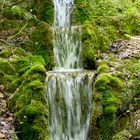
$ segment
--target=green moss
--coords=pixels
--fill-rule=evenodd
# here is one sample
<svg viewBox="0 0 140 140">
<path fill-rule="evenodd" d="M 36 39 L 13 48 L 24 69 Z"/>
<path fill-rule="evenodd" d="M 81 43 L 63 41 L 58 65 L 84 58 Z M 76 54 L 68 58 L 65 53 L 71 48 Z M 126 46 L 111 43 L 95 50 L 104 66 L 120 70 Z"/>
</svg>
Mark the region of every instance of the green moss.
<svg viewBox="0 0 140 140">
<path fill-rule="evenodd" d="M 36 90 L 44 89 L 44 84 L 41 82 L 37 80 L 34 80 L 36 81 L 31 81 L 33 82 L 29 83 L 29 86 L 33 91 Z"/>
<path fill-rule="evenodd" d="M 46 73 L 46 70 L 43 65 L 37 64 L 33 66 L 32 66 L 29 72 L 29 74 L 32 74 L 38 72 L 44 74 Z"/>
<path fill-rule="evenodd" d="M 105 73 L 102 73 L 98 75 L 96 80 L 95 83 L 95 87 L 97 91 L 102 91 L 106 89 L 110 86 L 111 88 L 115 87 L 113 88 L 118 87 L 116 88 L 121 87 L 122 87 L 123 84 L 121 80 L 116 77 L 114 77 L 109 74 Z"/>
<path fill-rule="evenodd" d="M 48 1 L 42 0 L 44 1 L 38 0 L 39 1 L 35 2 L 34 11 L 35 12 L 38 19 L 44 21 L 48 23 L 51 23 L 52 25 L 53 19 L 53 14 L 54 16 L 53 11 L 54 13 L 53 8 L 53 2 L 52 1 Z"/>
<path fill-rule="evenodd" d="M 115 105 L 119 104 L 119 99 L 116 97 L 115 92 L 109 90 L 105 90 L 103 93 L 103 104 L 104 106 L 109 105 Z"/>
<path fill-rule="evenodd" d="M 31 38 L 35 44 L 34 45 L 33 47 L 35 48 L 35 51 L 38 51 L 39 47 L 42 46 L 46 48 L 49 47 L 49 49 L 52 45 L 52 32 L 50 27 L 47 23 L 43 22 L 40 22 L 35 29 L 35 30 L 32 31 L 32 35 L 31 37 L 33 38 Z"/>
<path fill-rule="evenodd" d="M 130 134 L 128 130 L 124 130 L 118 133 L 114 136 L 113 136 L 112 140 L 128 140 L 128 138 Z"/>
<path fill-rule="evenodd" d="M 117 108 L 114 106 L 110 106 L 112 105 L 104 107 L 104 113 L 111 114 L 109 113 L 113 114 L 117 112 Z"/>
<path fill-rule="evenodd" d="M 37 65 L 34 65 L 27 71 L 22 75 L 22 79 L 26 79 L 28 76 L 29 75 L 33 75 L 31 74 L 37 73 L 44 74 L 45 77 L 46 70 L 43 65 L 39 64 L 35 64 Z"/>
<path fill-rule="evenodd" d="M 31 65 L 28 66 L 26 66 L 20 69 L 18 70 L 20 71 L 18 71 L 21 76 L 23 74 L 31 68 Z"/>
<path fill-rule="evenodd" d="M 29 123 L 22 123 L 20 127 L 21 133 L 22 134 L 18 134 L 18 137 L 25 140 L 34 140 L 32 139 L 37 140 L 47 140 L 45 134 L 44 129 L 40 126 Z"/>
<path fill-rule="evenodd" d="M 107 64 L 103 64 L 101 65 L 97 68 L 97 72 L 98 74 L 101 73 L 107 73 L 109 70 L 109 68 Z"/>
<path fill-rule="evenodd" d="M 116 132 L 120 132 L 126 129 L 127 129 L 127 127 L 129 123 L 129 115 L 125 115 L 127 116 L 123 116 L 118 119 L 117 124 Z"/>
<path fill-rule="evenodd" d="M 0 70 L 4 72 L 4 73 L 11 74 L 15 73 L 16 72 L 15 65 L 12 64 L 9 60 L 5 60 L 1 58 L 0 59 Z"/>
<path fill-rule="evenodd" d="M 24 108 L 25 105 L 29 104 L 31 99 L 29 98 L 27 94 L 23 93 L 25 94 L 21 94 L 16 100 L 16 108 L 15 106 L 16 110 L 18 110 Z"/>
<path fill-rule="evenodd" d="M 5 91 L 11 93 L 13 93 L 19 85 L 20 81 L 19 82 L 18 75 L 17 74 L 13 75 L 8 75 L 6 74 L 3 78 L 3 83 L 5 86 Z M 10 97 L 10 94 L 9 95 Z"/>
<path fill-rule="evenodd" d="M 26 67 L 27 66 L 31 65 L 30 60 L 25 57 L 25 58 L 20 59 L 22 58 L 17 58 L 14 63 L 16 64 L 14 65 L 16 65 L 18 70 L 19 70 Z"/>
<path fill-rule="evenodd" d="M 140 135 L 140 126 L 135 129 L 133 130 L 132 131 L 133 138 Z"/>
<path fill-rule="evenodd" d="M 27 56 L 27 54 L 25 50 L 21 48 L 17 48 L 13 50 L 13 54 L 16 55 L 23 56 Z"/>
<path fill-rule="evenodd" d="M 42 103 L 38 101 L 34 100 L 31 100 L 31 101 L 30 105 L 28 105 L 26 106 L 26 110 L 24 111 L 26 111 L 25 115 L 30 118 L 35 118 L 42 115 L 45 115 L 44 112 L 45 114 L 44 109 L 45 109 Z"/>
<path fill-rule="evenodd" d="M 35 56 L 30 56 L 29 59 L 31 61 L 32 65 L 36 64 L 40 64 L 45 66 L 45 62 L 44 58 L 40 55 L 33 55 Z"/>
<path fill-rule="evenodd" d="M 44 140 L 49 136 L 45 134 L 48 133 L 48 130 L 46 129 L 48 124 L 47 120 L 45 119 L 47 114 L 45 106 L 39 101 L 31 100 L 31 103 L 28 105 L 24 105 L 19 112 L 15 113 L 15 115 L 16 121 L 15 126 L 17 130 L 21 131 L 21 132 L 18 137 L 26 140 L 26 139 L 30 140 L 34 139 L 39 140 Z M 28 138 L 27 136 L 28 133 Z M 41 125 L 42 124 L 44 125 Z"/>
<path fill-rule="evenodd" d="M 104 140 L 112 140 L 112 136 L 115 132 L 115 126 L 116 128 L 115 124 L 115 120 L 113 119 L 115 119 L 115 115 L 113 114 L 112 114 L 105 116 L 105 115 L 100 117 L 97 121 L 98 121 L 99 131 L 100 129 L 101 138 Z"/>
<path fill-rule="evenodd" d="M 81 23 L 83 23 L 83 40 L 83 61 L 84 67 L 90 69 L 94 69 L 96 60 L 101 59 L 102 57 L 102 52 L 106 52 L 110 50 L 109 49 L 110 44 L 116 40 L 121 39 L 128 39 L 127 35 L 133 36 L 134 35 L 139 35 L 140 33 L 140 16 L 138 15 L 128 15 L 126 16 L 117 16 L 109 17 L 111 16 L 103 17 L 98 17 L 98 16 L 88 19 L 90 20 L 85 20 Z M 85 10 L 84 8 L 81 10 Z"/>
<path fill-rule="evenodd" d="M 32 55 L 28 57 L 24 57 L 24 59 L 17 59 L 17 61 L 15 61 L 19 70 L 20 77 L 12 81 L 11 85 L 15 86 L 15 90 L 16 90 L 15 94 L 9 99 L 8 103 L 9 109 L 10 109 L 15 112 L 15 127 L 16 131 L 20 131 L 22 133 L 18 134 L 18 139 L 33 140 L 36 132 L 36 140 L 48 140 L 49 136 L 48 127 L 48 117 L 47 119 L 48 110 L 45 99 L 45 82 L 44 84 L 46 70 L 44 66 L 45 64 L 44 58 L 40 56 L 32 56 Z M 27 136 L 28 133 L 28 138 Z"/>
<path fill-rule="evenodd" d="M 12 54 L 10 50 L 4 50 L 0 52 L 0 57 L 3 58 L 7 58 L 11 56 Z"/>
</svg>

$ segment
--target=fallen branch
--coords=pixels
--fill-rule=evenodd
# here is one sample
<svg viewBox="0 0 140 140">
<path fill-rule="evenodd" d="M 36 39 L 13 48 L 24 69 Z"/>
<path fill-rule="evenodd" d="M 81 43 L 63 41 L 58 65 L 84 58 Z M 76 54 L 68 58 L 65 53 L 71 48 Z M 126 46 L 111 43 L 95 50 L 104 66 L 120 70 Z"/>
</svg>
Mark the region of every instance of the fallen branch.
<svg viewBox="0 0 140 140">
<path fill-rule="evenodd" d="M 10 46 L 14 46 L 14 45 L 7 41 L 3 39 L 0 39 L 0 42 L 4 43 L 6 45 Z"/>
<path fill-rule="evenodd" d="M 27 25 L 27 21 L 24 26 L 19 30 L 19 32 L 12 36 L 7 39 L 10 40 L 14 38 L 20 34 Z"/>
<path fill-rule="evenodd" d="M 11 7 L 17 5 L 21 3 L 26 2 L 26 0 L 21 0 L 23 1 L 19 1 L 8 6 L 9 7 Z"/>
</svg>

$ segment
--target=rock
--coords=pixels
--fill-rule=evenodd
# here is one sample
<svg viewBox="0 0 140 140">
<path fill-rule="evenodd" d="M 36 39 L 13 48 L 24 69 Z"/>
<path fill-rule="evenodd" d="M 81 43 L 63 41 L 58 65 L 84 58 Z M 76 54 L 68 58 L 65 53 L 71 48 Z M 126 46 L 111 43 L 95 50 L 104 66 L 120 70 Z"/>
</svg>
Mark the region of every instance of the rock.
<svg viewBox="0 0 140 140">
<path fill-rule="evenodd" d="M 4 97 L 4 96 L 0 91 L 0 99 L 3 99 Z"/>
<path fill-rule="evenodd" d="M 3 92 L 4 88 L 4 86 L 2 85 L 0 85 L 0 92 Z"/>
<path fill-rule="evenodd" d="M 0 121 L 0 125 L 5 126 L 6 126 L 6 124 L 3 120 L 1 123 Z"/>
<path fill-rule="evenodd" d="M 4 134 L 0 132 L 0 139 L 4 139 L 5 137 L 5 135 Z"/>
</svg>

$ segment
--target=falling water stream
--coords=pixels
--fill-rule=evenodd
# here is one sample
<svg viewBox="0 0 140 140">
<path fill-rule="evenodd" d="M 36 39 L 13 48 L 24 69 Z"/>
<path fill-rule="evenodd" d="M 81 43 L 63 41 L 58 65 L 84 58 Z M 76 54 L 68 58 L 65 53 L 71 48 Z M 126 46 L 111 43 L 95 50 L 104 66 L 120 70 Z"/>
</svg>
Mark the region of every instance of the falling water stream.
<svg viewBox="0 0 140 140">
<path fill-rule="evenodd" d="M 52 140 L 88 140 L 88 133 L 89 129 L 90 119 L 92 108 L 92 85 L 94 76 L 93 72 L 86 71 L 82 69 L 81 48 L 82 32 L 80 26 L 71 26 L 71 16 L 73 9 L 74 4 L 73 0 L 54 0 L 54 10 L 55 8 L 54 17 L 54 25 L 52 28 L 54 39 L 53 38 L 54 44 L 54 55 L 55 67 L 52 71 L 47 72 L 46 83 L 47 81 L 47 92 L 49 107 L 49 111 L 50 117 L 49 115 L 50 138 Z"/>
</svg>

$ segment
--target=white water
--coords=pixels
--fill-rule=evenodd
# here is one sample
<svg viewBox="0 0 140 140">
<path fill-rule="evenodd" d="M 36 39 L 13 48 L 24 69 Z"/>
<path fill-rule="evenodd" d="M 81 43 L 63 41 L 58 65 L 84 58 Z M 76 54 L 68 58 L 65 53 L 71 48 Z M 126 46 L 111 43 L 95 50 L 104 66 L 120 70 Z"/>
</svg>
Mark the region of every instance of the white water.
<svg viewBox="0 0 140 140">
<path fill-rule="evenodd" d="M 80 69 L 82 68 L 81 53 L 82 49 L 81 48 L 81 44 L 82 36 L 81 27 L 79 26 L 72 26 L 70 27 L 53 27 L 54 41 L 54 52 L 55 66 L 54 70 L 58 70 L 63 69 L 63 70 L 72 69 Z"/>
<path fill-rule="evenodd" d="M 50 115 L 50 124 L 51 140 L 87 140 L 88 132 L 89 128 L 90 116 L 92 107 L 92 103 L 91 101 L 92 97 L 91 92 L 92 94 L 92 85 L 93 73 L 87 72 L 77 73 L 79 72 L 70 72 L 60 73 L 48 72 L 47 75 L 48 78 L 46 79 L 48 84 L 48 90 L 47 88 L 48 95 Z"/>
<path fill-rule="evenodd" d="M 71 21 L 71 17 L 73 10 L 73 0 L 54 0 L 54 10 L 55 8 L 54 17 L 54 26 L 64 27 L 65 25 L 66 27 L 70 26 Z"/>
<path fill-rule="evenodd" d="M 55 66 L 53 71 L 47 72 L 47 76 L 46 80 L 47 86 L 47 94 L 49 106 L 49 111 L 50 117 L 49 115 L 50 138 L 52 140 L 88 140 L 88 135 L 92 105 L 92 88 L 93 76 L 94 76 L 93 72 L 82 71 L 81 47 L 82 33 L 80 26 L 70 26 L 71 21 L 71 17 L 73 9 L 73 0 L 54 0 L 54 26 L 52 27 L 54 39 L 54 56 Z"/>
</svg>

